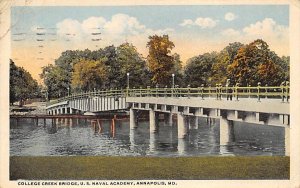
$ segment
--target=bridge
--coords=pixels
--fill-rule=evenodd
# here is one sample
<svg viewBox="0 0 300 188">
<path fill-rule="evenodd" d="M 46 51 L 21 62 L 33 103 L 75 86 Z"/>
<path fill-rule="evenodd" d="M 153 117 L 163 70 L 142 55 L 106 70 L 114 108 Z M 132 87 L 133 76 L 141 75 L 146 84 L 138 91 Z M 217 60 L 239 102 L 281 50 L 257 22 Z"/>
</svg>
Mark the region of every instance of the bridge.
<svg viewBox="0 0 300 188">
<path fill-rule="evenodd" d="M 140 111 L 148 111 L 149 115 L 149 124 L 151 133 L 155 133 L 158 129 L 158 120 L 159 116 L 164 116 L 165 121 L 168 121 L 168 125 L 172 125 L 175 118 L 177 120 L 178 134 L 178 139 L 184 139 L 188 132 L 198 128 L 198 117 L 206 117 L 208 122 L 220 119 L 220 145 L 225 145 L 232 140 L 234 123 L 237 121 L 262 125 L 283 127 L 285 132 L 285 141 L 286 155 L 289 155 L 289 130 L 290 126 L 289 95 L 289 86 L 284 85 L 273 87 L 269 86 L 243 87 L 236 86 L 232 87 L 223 87 L 219 85 L 217 87 L 179 88 L 149 88 L 151 87 L 135 89 L 137 88 L 121 90 L 108 90 L 74 94 L 57 100 L 47 106 L 47 112 L 49 115 L 66 114 L 77 114 L 96 115 L 105 112 L 124 111 L 129 112 L 130 118 L 130 129 L 134 129 L 138 126 L 137 119 L 137 113 Z"/>
</svg>

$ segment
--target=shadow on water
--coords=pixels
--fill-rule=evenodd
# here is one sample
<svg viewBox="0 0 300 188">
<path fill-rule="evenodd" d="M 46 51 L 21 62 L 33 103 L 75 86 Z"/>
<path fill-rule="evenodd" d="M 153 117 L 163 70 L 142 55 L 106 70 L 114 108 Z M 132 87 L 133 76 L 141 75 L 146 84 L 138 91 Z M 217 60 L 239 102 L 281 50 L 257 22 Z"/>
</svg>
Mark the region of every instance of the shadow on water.
<svg viewBox="0 0 300 188">
<path fill-rule="evenodd" d="M 234 124 L 234 128 L 230 131 L 231 138 L 227 144 L 220 146 L 220 125 L 219 120 L 207 122 L 206 118 L 191 118 L 187 121 L 188 131 L 184 139 L 178 139 L 178 133 L 177 122 L 173 121 L 172 126 L 162 119 L 157 124 L 158 130 L 154 133 L 150 133 L 149 124 L 149 120 L 139 120 L 137 128 L 130 130 L 129 119 L 108 119 L 94 118 L 90 119 L 70 118 L 40 119 L 36 122 L 30 119 L 20 118 L 17 122 L 14 118 L 10 120 L 10 153 L 12 156 L 19 155 L 23 156 L 74 155 L 98 155 L 121 156 L 204 156 L 227 155 L 285 155 L 284 146 L 284 128 L 279 127 L 267 126 L 236 122 Z"/>
</svg>

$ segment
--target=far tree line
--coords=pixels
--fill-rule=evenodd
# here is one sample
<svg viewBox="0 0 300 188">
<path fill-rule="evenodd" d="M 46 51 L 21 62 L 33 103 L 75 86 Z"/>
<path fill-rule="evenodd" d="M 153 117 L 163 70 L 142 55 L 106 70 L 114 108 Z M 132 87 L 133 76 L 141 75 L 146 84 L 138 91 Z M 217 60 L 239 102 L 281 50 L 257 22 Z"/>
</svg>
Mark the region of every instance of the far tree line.
<svg viewBox="0 0 300 188">
<path fill-rule="evenodd" d="M 70 93 L 115 88 L 127 88 L 127 74 L 129 72 L 130 88 L 137 88 L 150 86 L 171 87 L 172 83 L 172 74 L 175 75 L 175 84 L 181 87 L 200 87 L 202 84 L 206 86 L 220 84 L 225 85 L 227 79 L 230 79 L 231 84 L 239 83 L 240 86 L 256 86 L 259 81 L 263 85 L 275 86 L 280 85 L 284 81 L 289 80 L 289 57 L 279 57 L 275 52 L 270 50 L 268 44 L 264 41 L 260 39 L 254 41 L 248 44 L 243 44 L 239 42 L 231 43 L 219 52 L 205 53 L 188 59 L 184 67 L 179 54 L 171 53 L 175 45 L 167 35 L 160 36 L 154 35 L 149 37 L 147 45 L 149 52 L 146 58 L 142 56 L 134 45 L 126 42 L 116 47 L 112 45 L 92 51 L 88 49 L 84 50 L 68 50 L 62 53 L 60 57 L 52 64 L 45 67 L 40 75 L 44 82 L 49 98 L 55 98 L 65 96 Z"/>
</svg>

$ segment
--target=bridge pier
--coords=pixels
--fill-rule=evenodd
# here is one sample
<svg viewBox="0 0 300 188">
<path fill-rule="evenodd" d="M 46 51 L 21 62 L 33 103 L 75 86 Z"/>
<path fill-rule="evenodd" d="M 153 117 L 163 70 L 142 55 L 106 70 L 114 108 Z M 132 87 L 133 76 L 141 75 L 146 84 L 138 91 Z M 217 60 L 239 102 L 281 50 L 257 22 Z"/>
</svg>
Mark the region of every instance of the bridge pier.
<svg viewBox="0 0 300 188">
<path fill-rule="evenodd" d="M 130 129 L 135 129 L 137 127 L 136 118 L 136 111 L 134 109 L 130 108 Z"/>
<path fill-rule="evenodd" d="M 154 132 L 150 132 L 149 143 L 149 151 L 151 152 L 155 152 L 156 150 L 156 134 Z"/>
<path fill-rule="evenodd" d="M 130 134 L 129 132 L 130 136 L 129 134 L 130 140 L 130 148 L 133 152 L 135 148 L 135 129 L 130 128 Z"/>
<path fill-rule="evenodd" d="M 150 107 L 149 114 L 149 119 L 150 129 L 150 133 L 152 133 L 157 132 L 158 122 L 158 113 L 156 112 L 151 108 Z"/>
<path fill-rule="evenodd" d="M 233 122 L 232 120 L 228 120 L 227 117 L 225 117 L 221 116 L 220 119 L 220 146 L 227 145 L 228 143 L 233 141 L 234 135 L 234 127 Z"/>
<path fill-rule="evenodd" d="M 182 112 L 181 112 L 177 114 L 177 118 L 178 132 L 178 139 L 182 139 L 185 138 L 186 134 L 187 136 L 188 128 L 186 123 L 186 119 L 185 114 L 184 116 Z"/>
</svg>

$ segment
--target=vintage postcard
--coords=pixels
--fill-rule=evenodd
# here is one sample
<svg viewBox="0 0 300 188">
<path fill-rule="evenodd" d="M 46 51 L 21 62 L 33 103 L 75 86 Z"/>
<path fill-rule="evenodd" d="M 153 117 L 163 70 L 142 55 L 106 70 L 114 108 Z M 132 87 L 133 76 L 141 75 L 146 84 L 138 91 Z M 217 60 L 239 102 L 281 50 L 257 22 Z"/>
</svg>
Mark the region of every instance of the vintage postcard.
<svg viewBox="0 0 300 188">
<path fill-rule="evenodd" d="M 1 86 L 0 105 L 1 136 L 0 187 L 217 187 L 300 187 L 299 172 L 299 114 L 300 80 L 298 75 L 300 55 L 300 1 L 174 1 L 92 1 L 82 2 L 77 0 L 71 1 L 25 0 L 25 1 L 0 1 Z"/>
</svg>

